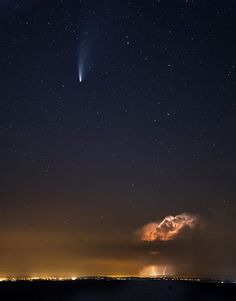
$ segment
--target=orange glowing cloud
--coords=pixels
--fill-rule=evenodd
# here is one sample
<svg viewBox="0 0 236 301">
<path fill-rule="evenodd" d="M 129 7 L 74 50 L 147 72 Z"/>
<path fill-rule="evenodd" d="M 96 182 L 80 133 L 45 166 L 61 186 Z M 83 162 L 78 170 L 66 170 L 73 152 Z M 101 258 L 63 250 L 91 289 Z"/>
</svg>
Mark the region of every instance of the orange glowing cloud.
<svg viewBox="0 0 236 301">
<path fill-rule="evenodd" d="M 184 229 L 188 228 L 193 229 L 198 223 L 198 217 L 195 215 L 190 214 L 186 213 L 184 213 L 174 216 L 169 216 L 165 217 L 162 221 L 150 223 L 141 228 L 138 232 L 139 234 L 139 238 L 143 241 L 167 241 L 172 240 L 180 235 Z"/>
</svg>

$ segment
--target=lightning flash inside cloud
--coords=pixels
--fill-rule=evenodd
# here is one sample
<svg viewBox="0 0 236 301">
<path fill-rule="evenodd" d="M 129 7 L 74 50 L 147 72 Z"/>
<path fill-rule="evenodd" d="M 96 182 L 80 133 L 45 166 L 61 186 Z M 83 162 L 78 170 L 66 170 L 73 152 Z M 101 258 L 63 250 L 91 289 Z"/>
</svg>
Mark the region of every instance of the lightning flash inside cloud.
<svg viewBox="0 0 236 301">
<path fill-rule="evenodd" d="M 180 235 L 184 229 L 188 228 L 193 229 L 198 223 L 198 217 L 195 215 L 190 214 L 186 213 L 184 213 L 174 216 L 169 216 L 165 217 L 162 221 L 150 223 L 141 228 L 138 232 L 138 233 L 140 240 L 145 241 L 167 241 L 172 240 Z"/>
</svg>

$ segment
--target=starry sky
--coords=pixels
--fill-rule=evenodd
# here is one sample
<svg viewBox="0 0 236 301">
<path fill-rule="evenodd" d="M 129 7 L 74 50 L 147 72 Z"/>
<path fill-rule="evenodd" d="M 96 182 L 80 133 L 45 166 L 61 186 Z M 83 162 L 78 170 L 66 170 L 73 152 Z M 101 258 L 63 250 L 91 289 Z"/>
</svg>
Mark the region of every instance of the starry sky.
<svg viewBox="0 0 236 301">
<path fill-rule="evenodd" d="M 230 0 L 134 0 L 3 0 L 0 4 L 0 224 L 0 276 L 31 276 L 130 275 L 152 276 L 165 274 L 210 277 L 236 277 L 236 242 L 235 238 L 236 190 L 236 44 L 235 40 L 236 22 L 236 0 Z"/>
</svg>

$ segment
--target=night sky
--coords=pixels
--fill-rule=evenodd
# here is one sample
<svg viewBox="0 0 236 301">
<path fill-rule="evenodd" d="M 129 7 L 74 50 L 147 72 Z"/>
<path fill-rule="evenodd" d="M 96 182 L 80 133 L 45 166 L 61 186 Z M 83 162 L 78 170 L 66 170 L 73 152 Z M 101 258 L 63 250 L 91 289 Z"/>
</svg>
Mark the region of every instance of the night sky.
<svg viewBox="0 0 236 301">
<path fill-rule="evenodd" d="M 151 276 L 167 274 L 208 277 L 236 277 L 236 154 L 236 0 L 230 0 L 62 0 L 1 0 L 0 7 L 0 238 L 0 277 L 47 276 L 66 277 L 86 275 L 130 275 Z"/>
</svg>

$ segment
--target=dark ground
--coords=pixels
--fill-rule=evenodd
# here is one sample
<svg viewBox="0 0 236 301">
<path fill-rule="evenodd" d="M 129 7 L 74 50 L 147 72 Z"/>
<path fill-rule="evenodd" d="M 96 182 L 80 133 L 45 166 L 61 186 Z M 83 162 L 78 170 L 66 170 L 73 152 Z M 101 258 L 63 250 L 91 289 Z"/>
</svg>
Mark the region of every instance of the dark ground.
<svg viewBox="0 0 236 301">
<path fill-rule="evenodd" d="M 223 300 L 232 301 L 236 301 L 236 284 L 205 283 L 199 282 L 171 281 L 132 280 L 119 281 L 113 280 L 80 280 L 76 281 L 65 281 L 61 282 L 39 281 L 29 282 L 25 281 L 11 282 L 2 282 L 0 285 L 0 300 L 31 300 L 52 300 L 74 301 L 79 300 L 85 301 L 101 300 L 105 301 L 122 300 L 133 301 L 146 300 L 166 300 L 164 301 L 174 300 L 223 301 Z"/>
</svg>

